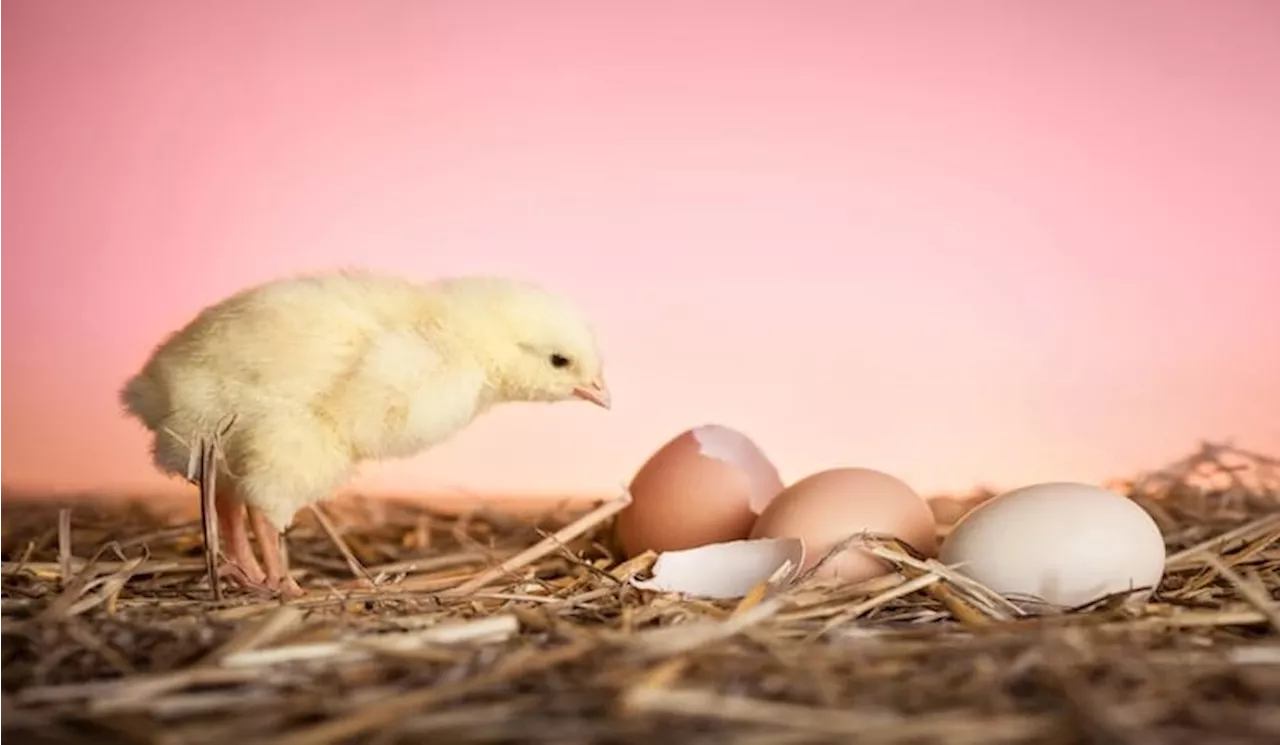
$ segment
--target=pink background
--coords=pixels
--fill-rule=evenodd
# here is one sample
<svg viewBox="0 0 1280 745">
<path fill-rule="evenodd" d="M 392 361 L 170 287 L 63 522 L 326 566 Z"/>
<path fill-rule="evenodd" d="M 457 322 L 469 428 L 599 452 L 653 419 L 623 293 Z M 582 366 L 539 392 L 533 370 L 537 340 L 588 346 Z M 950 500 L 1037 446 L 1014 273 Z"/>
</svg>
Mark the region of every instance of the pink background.
<svg viewBox="0 0 1280 745">
<path fill-rule="evenodd" d="M 4 485 L 57 490 L 151 488 L 171 484 L 151 471 L 141 428 L 119 416 L 114 392 L 165 332 L 239 286 L 285 273 L 355 264 L 417 276 L 496 271 L 538 279 L 574 295 L 595 316 L 617 405 L 611 414 L 583 405 L 507 407 L 427 456 L 369 469 L 360 487 L 531 493 L 613 491 L 664 440 L 691 425 L 717 420 L 752 434 L 791 480 L 830 465 L 868 465 L 895 472 L 926 492 L 1056 478 L 1100 479 L 1163 463 L 1209 437 L 1280 450 L 1280 3 L 1264 0 L 1009 2 L 227 2 L 4 0 L 4 243 L 9 271 L 3 287 Z"/>
</svg>

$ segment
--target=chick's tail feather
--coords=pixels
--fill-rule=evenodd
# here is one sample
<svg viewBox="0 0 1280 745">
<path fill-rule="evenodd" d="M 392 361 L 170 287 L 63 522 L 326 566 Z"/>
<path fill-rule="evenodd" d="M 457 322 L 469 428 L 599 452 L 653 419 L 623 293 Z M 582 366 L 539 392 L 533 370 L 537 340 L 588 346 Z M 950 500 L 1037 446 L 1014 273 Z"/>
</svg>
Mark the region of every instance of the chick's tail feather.
<svg viewBox="0 0 1280 745">
<path fill-rule="evenodd" d="M 156 431 L 161 427 L 169 408 L 167 396 L 162 387 L 156 384 L 145 371 L 130 379 L 119 392 L 119 400 L 125 411 L 143 423 L 149 430 Z"/>
</svg>

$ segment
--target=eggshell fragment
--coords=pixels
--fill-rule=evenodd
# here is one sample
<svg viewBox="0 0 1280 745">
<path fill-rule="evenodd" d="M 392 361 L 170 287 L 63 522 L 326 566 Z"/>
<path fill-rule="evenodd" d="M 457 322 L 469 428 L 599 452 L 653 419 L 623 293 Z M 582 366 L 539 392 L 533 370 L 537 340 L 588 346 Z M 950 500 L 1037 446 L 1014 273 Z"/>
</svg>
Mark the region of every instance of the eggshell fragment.
<svg viewBox="0 0 1280 745">
<path fill-rule="evenodd" d="M 1096 486 L 1056 481 L 1015 489 L 979 506 L 960 520 L 942 545 L 939 560 L 1000 594 L 1035 598 L 1055 606 L 1072 607 L 1087 604 L 1110 594 L 1143 587 L 1154 588 L 1161 580 L 1166 556 L 1164 540 L 1157 524 L 1141 506 L 1124 496 Z M 1140 599 L 1150 594 L 1146 591 L 1134 594 Z"/>
<path fill-rule="evenodd" d="M 751 533 L 751 538 L 794 537 L 803 540 L 806 546 L 806 556 L 802 571 L 809 569 L 839 544 L 853 535 L 865 532 L 892 535 L 927 557 L 936 554 L 936 526 L 932 512 L 926 501 L 900 479 L 868 468 L 837 468 L 814 474 L 788 487 L 772 501 L 759 518 Z M 833 557 L 818 570 L 818 575 L 857 582 L 883 575 L 892 569 L 887 563 L 852 544 L 848 549 Z"/>
<path fill-rule="evenodd" d="M 805 551 L 803 542 L 797 539 L 784 538 L 778 539 L 742 540 L 707 545 L 687 550 L 666 552 L 659 555 L 652 568 L 652 579 L 631 581 L 638 588 L 666 592 L 673 592 L 709 598 L 733 598 L 743 596 L 763 581 L 767 580 L 789 563 L 791 568 L 780 580 L 785 583 L 793 579 L 804 559 Z"/>
<path fill-rule="evenodd" d="M 727 427 L 709 424 L 683 432 L 655 452 L 636 474 L 630 486 L 633 502 L 616 517 L 615 534 L 626 556 L 633 557 L 649 549 L 658 552 L 674 551 L 747 538 L 759 512 L 784 487 L 777 470 L 755 443 L 743 434 Z"/>
</svg>

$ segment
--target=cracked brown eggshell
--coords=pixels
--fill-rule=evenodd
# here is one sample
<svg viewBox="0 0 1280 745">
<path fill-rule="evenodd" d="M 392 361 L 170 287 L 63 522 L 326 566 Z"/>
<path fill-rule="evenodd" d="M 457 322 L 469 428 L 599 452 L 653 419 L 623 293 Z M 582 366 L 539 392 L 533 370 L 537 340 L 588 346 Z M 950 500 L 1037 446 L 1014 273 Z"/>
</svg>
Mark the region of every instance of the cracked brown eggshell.
<svg viewBox="0 0 1280 745">
<path fill-rule="evenodd" d="M 727 426 L 708 424 L 685 431 L 668 442 L 652 455 L 635 475 L 630 485 L 632 504 L 619 513 L 615 523 L 615 535 L 628 558 L 652 549 L 656 552 L 684 550 L 717 543 L 747 539 L 760 512 L 784 487 L 776 468 L 759 447 L 747 436 Z"/>
</svg>

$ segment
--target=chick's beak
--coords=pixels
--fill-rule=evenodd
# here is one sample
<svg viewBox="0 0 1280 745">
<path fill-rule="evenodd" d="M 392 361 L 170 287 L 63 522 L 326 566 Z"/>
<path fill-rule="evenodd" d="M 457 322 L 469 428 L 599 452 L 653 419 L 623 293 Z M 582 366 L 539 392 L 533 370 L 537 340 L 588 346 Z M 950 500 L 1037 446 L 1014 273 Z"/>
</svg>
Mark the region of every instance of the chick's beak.
<svg viewBox="0 0 1280 745">
<path fill-rule="evenodd" d="M 597 405 L 605 409 L 611 409 L 611 395 L 603 381 L 597 380 L 585 385 L 576 386 L 573 390 L 573 395 L 579 398 Z"/>
</svg>

